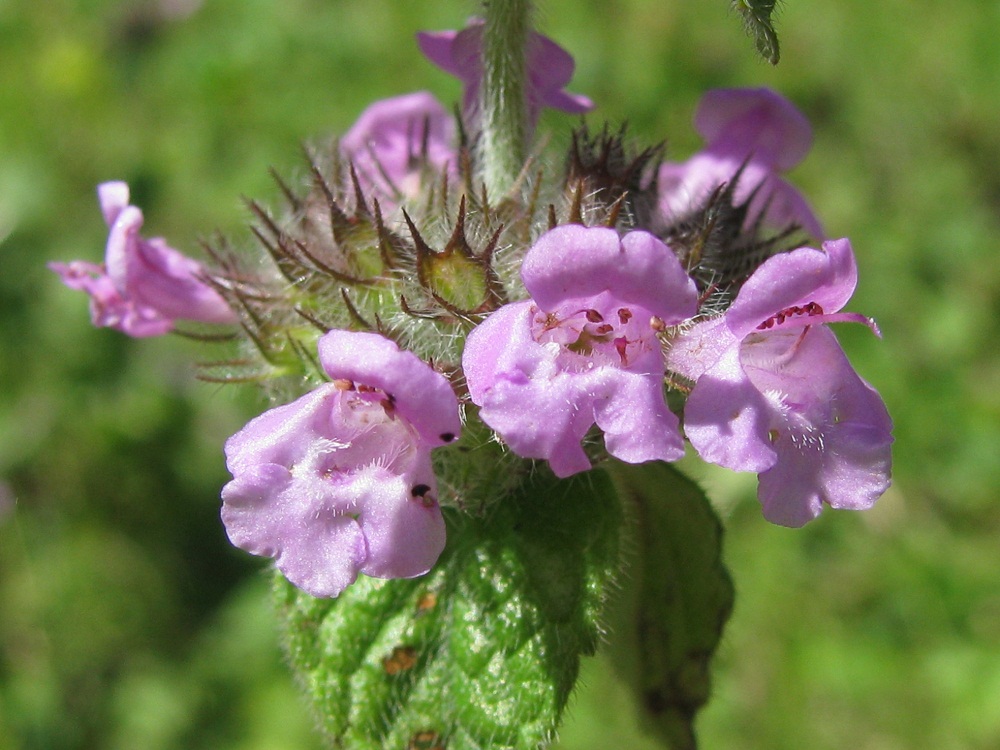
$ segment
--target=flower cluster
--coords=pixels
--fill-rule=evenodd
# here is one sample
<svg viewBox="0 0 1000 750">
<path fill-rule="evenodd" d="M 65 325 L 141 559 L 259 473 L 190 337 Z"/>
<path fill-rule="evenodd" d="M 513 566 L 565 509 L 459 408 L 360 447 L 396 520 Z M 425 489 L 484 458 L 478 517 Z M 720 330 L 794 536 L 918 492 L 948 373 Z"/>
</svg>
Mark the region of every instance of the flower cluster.
<svg viewBox="0 0 1000 750">
<path fill-rule="evenodd" d="M 101 186 L 101 199 L 111 231 L 105 265 L 53 265 L 67 284 L 91 294 L 94 321 L 139 337 L 165 333 L 177 318 L 239 324 L 246 335 L 240 355 L 203 373 L 208 379 L 261 381 L 282 404 L 247 423 L 224 447 L 233 480 L 224 487 L 222 519 L 234 545 L 272 559 L 289 580 L 315 596 L 336 596 L 361 573 L 378 577 L 416 577 L 431 568 L 446 543 L 442 507 L 463 510 L 504 501 L 504 485 L 546 463 L 558 478 L 582 472 L 609 456 L 622 462 L 675 461 L 685 453 L 685 438 L 705 460 L 739 471 L 757 472 L 764 515 L 776 523 L 798 527 L 829 507 L 869 508 L 889 485 L 891 421 L 879 396 L 851 367 L 828 324 L 857 321 L 878 331 L 870 319 L 843 311 L 858 281 L 853 251 L 847 239 L 825 241 L 820 222 L 802 195 L 781 176 L 804 157 L 812 140 L 808 121 L 790 102 L 768 90 L 718 90 L 704 96 L 694 122 L 707 145 L 683 163 L 662 162 L 656 148 L 633 153 L 623 133 L 576 131 L 564 173 L 544 169 L 507 195 L 490 195 L 481 181 L 476 149 L 483 27 L 477 20 L 463 31 L 420 34 L 419 44 L 430 59 L 465 83 L 464 112 L 458 125 L 428 92 L 374 102 L 340 141 L 312 158 L 310 187 L 303 196 L 281 182 L 292 209 L 279 219 L 254 202 L 255 234 L 275 263 L 269 271 L 243 264 L 227 247 L 215 248 L 211 272 L 159 241 L 137 236 L 142 219 L 121 182 Z M 574 70 L 571 56 L 537 33 L 527 49 L 524 111 L 533 126 L 543 105 L 581 114 L 593 104 L 564 90 Z"/>
</svg>

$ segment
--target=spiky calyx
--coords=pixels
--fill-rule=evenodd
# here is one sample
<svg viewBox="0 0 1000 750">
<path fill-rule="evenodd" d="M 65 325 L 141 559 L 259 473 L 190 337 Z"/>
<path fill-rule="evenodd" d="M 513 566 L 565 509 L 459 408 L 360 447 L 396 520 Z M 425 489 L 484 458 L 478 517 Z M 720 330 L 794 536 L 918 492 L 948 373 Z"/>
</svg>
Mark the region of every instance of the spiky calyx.
<svg viewBox="0 0 1000 750">
<path fill-rule="evenodd" d="M 742 166 L 730 180 L 718 186 L 702 203 L 686 215 L 666 225 L 658 234 L 675 252 L 703 295 L 703 301 L 711 300 L 712 310 L 716 312 L 726 308 L 746 280 L 769 257 L 801 247 L 805 240 L 799 226 L 791 224 L 776 231 L 769 231 L 765 225 L 766 211 L 761 212 L 748 224 L 751 204 L 757 196 L 760 186 L 756 186 L 744 200 L 737 201 L 736 192 L 743 174 Z"/>
<path fill-rule="evenodd" d="M 652 225 L 657 203 L 657 169 L 663 157 L 664 144 L 637 150 L 627 143 L 625 125 L 614 133 L 606 122 L 601 130 L 592 134 L 585 124 L 574 131 L 566 163 L 565 190 L 570 196 L 570 221 L 583 224 L 586 217 L 592 217 L 605 225 L 626 230 L 634 228 L 649 229 Z"/>
</svg>

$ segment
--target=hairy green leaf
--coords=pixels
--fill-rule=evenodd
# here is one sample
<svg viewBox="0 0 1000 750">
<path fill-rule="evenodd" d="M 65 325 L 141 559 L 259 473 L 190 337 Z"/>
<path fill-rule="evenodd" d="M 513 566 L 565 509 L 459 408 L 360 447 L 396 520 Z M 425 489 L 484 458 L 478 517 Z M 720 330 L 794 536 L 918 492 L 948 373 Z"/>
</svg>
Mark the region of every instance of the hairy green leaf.
<svg viewBox="0 0 1000 750">
<path fill-rule="evenodd" d="M 769 62 L 773 65 L 778 64 L 780 53 L 778 39 L 772 20 L 772 16 L 776 5 L 776 0 L 733 0 L 733 6 L 739 11 L 743 18 L 747 32 L 754 40 L 758 52 Z"/>
<path fill-rule="evenodd" d="M 380 580 L 362 577 L 336 599 L 315 599 L 279 579 L 275 587 L 290 660 L 333 744 L 353 750 L 424 748 L 537 748 L 552 739 L 578 672 L 580 655 L 594 653 L 601 631 L 600 618 L 607 585 L 617 569 L 621 513 L 613 485 L 602 471 L 559 481 L 539 473 L 482 519 L 451 512 L 447 548 L 435 568 L 424 577 L 408 580 Z"/>
<path fill-rule="evenodd" d="M 696 746 L 693 724 L 695 714 L 708 699 L 710 690 L 709 664 L 733 605 L 733 585 L 720 559 L 722 534 L 720 522 L 700 488 L 667 463 L 653 462 L 639 465 L 612 464 L 611 472 L 632 522 L 633 550 L 621 597 L 611 624 L 615 634 L 612 643 L 614 663 L 634 690 L 644 723 L 673 750 L 693 750 Z"/>
</svg>

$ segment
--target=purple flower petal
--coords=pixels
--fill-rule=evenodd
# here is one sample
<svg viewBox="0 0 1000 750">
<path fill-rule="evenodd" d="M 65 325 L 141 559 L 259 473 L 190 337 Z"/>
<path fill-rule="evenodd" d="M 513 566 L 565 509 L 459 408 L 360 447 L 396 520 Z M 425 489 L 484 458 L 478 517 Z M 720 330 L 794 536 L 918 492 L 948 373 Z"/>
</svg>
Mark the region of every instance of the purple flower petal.
<svg viewBox="0 0 1000 750">
<path fill-rule="evenodd" d="M 627 463 L 635 464 L 654 460 L 675 461 L 684 456 L 684 443 L 680 433 L 678 418 L 668 409 L 663 396 L 662 355 L 657 358 L 660 364 L 659 372 L 643 372 L 613 371 L 608 379 L 608 395 L 594 404 L 595 424 L 604 432 L 606 450 L 609 454 Z"/>
<path fill-rule="evenodd" d="M 725 315 L 696 325 L 677 338 L 667 355 L 668 368 L 696 382 L 684 409 L 685 432 L 703 459 L 734 469 L 759 472 L 759 495 L 766 518 L 781 525 L 800 526 L 820 513 L 824 504 L 837 508 L 869 508 L 889 485 L 892 422 L 879 395 L 855 373 L 826 322 L 847 321 L 875 324 L 860 315 L 838 312 L 855 288 L 857 270 L 848 240 L 825 242 L 822 250 L 803 248 L 773 257 L 760 266 L 743 286 Z"/>
<path fill-rule="evenodd" d="M 359 474 L 352 486 L 362 510 L 359 522 L 368 546 L 368 558 L 359 570 L 367 575 L 382 578 L 409 578 L 425 574 L 432 568 L 444 547 L 446 539 L 445 524 L 438 505 L 430 496 L 426 499 L 414 497 L 410 486 L 403 477 L 387 478 L 383 470 L 373 468 Z"/>
<path fill-rule="evenodd" d="M 643 307 L 669 325 L 693 316 L 697 305 L 697 288 L 685 272 L 674 254 L 657 238 L 647 232 L 629 232 L 622 239 L 614 229 L 564 225 L 551 230 L 538 239 L 524 259 L 520 272 L 526 288 L 542 310 L 551 311 L 567 299 L 593 297 L 605 291 L 613 290 L 617 299 Z M 671 297 L 664 294 L 665 288 L 671 290 Z"/>
<path fill-rule="evenodd" d="M 234 545 L 252 554 L 275 558 L 276 565 L 293 584 L 315 596 L 335 596 L 356 579 L 359 569 L 368 556 L 367 545 L 360 526 L 351 516 L 335 510 L 318 478 L 313 478 L 312 487 L 306 479 L 295 480 L 287 468 L 272 463 L 248 469 L 224 487 L 222 518 L 230 540 Z"/>
<path fill-rule="evenodd" d="M 461 79 L 467 67 L 456 60 L 453 54 L 453 46 L 457 37 L 460 32 L 456 30 L 443 30 L 434 32 L 423 31 L 417 33 L 416 37 L 422 53 L 433 63 L 446 72 Z"/>
<path fill-rule="evenodd" d="M 836 508 L 869 509 L 889 486 L 892 422 L 879 395 L 855 373 L 832 332 L 822 325 L 800 333 L 790 331 L 764 334 L 764 341 L 744 346 L 743 357 L 747 375 L 760 392 L 770 394 L 771 403 L 769 431 L 778 459 L 773 468 L 761 474 L 759 493 L 766 518 L 776 523 L 797 527 L 817 516 L 824 504 Z"/>
<path fill-rule="evenodd" d="M 822 249 L 802 248 L 770 257 L 756 270 L 743 286 L 726 315 L 727 322 L 734 335 L 740 338 L 749 334 L 765 321 L 783 310 L 814 303 L 820 306 L 823 313 L 832 313 L 841 310 L 853 294 L 857 281 L 857 268 L 850 242 L 847 238 L 823 243 Z"/>
<path fill-rule="evenodd" d="M 741 364 L 738 346 L 732 348 L 699 378 L 685 405 L 685 433 L 701 457 L 707 461 L 735 470 L 760 472 L 773 466 L 777 457 L 768 440 L 768 405 L 766 399 L 746 375 Z"/>
<path fill-rule="evenodd" d="M 696 381 L 710 368 L 738 344 L 738 340 L 732 334 L 723 315 L 702 320 L 688 327 L 670 341 L 667 353 L 667 369 L 691 381 Z"/>
<path fill-rule="evenodd" d="M 530 119 L 535 120 L 542 105 L 573 114 L 582 114 L 594 109 L 594 103 L 587 97 L 566 92 L 564 88 L 572 79 L 575 68 L 574 58 L 567 51 L 548 37 L 536 33 L 531 36 L 527 53 L 527 67 L 532 90 L 530 97 L 533 108 Z"/>
<path fill-rule="evenodd" d="M 203 280 L 204 272 L 200 264 L 170 247 L 161 238 L 143 239 L 139 233 L 143 223 L 142 211 L 128 204 L 129 194 L 127 185 L 122 182 L 110 182 L 98 186 L 101 208 L 110 229 L 104 267 L 79 262 L 49 265 L 69 287 L 87 292 L 91 297 L 91 317 L 95 325 L 115 328 L 133 337 L 161 335 L 171 330 L 177 318 L 213 323 L 233 323 L 237 319 L 222 297 Z"/>
<path fill-rule="evenodd" d="M 129 301 L 123 298 L 102 267 L 81 261 L 74 261 L 68 264 L 51 263 L 47 266 L 59 275 L 66 286 L 87 293 L 90 298 L 91 323 L 97 327 L 108 327 L 127 332 L 131 337 L 142 338 L 167 334 L 173 327 L 173 321 L 164 317 L 155 309 Z"/>
<path fill-rule="evenodd" d="M 129 204 L 130 193 L 127 183 L 120 181 L 101 183 L 97 188 L 100 206 L 106 223 L 109 228 L 113 226 L 119 215 Z"/>
<path fill-rule="evenodd" d="M 411 352 L 401 350 L 395 343 L 377 334 L 332 330 L 318 341 L 319 359 L 328 375 L 334 379 L 344 379 L 380 389 L 389 396 L 400 415 L 407 420 L 429 445 L 445 445 L 458 437 L 461 426 L 457 399 L 448 381 Z"/>
<path fill-rule="evenodd" d="M 516 454 L 528 458 L 546 459 L 559 477 L 590 469 L 590 462 L 580 445 L 581 440 L 593 422 L 593 415 L 578 407 L 574 399 L 572 379 L 558 378 L 559 372 L 554 360 L 558 353 L 558 346 L 542 346 L 531 336 L 531 323 L 534 316 L 534 305 L 526 301 L 506 305 L 495 312 L 468 335 L 463 354 L 463 367 L 473 402 L 481 406 L 479 417 L 501 435 Z"/>
<path fill-rule="evenodd" d="M 480 416 L 521 457 L 546 459 L 558 477 L 589 469 L 590 462 L 580 443 L 594 424 L 603 430 L 607 452 L 623 461 L 676 460 L 684 453 L 676 418 L 665 405 L 663 390 L 664 357 L 656 332 L 662 322 L 675 323 L 695 314 L 698 293 L 673 254 L 656 237 L 637 231 L 620 238 L 612 229 L 563 226 L 544 234 L 528 252 L 521 273 L 533 299 L 501 307 L 468 335 L 462 364 L 473 402 L 480 406 Z"/>
<path fill-rule="evenodd" d="M 426 440 L 421 430 L 455 429 L 454 439 L 460 426 L 458 404 L 446 379 L 412 354 L 376 334 L 332 330 L 320 340 L 320 360 L 336 380 L 319 387 L 291 403 L 270 410 L 252 420 L 226 442 L 227 465 L 234 478 L 223 490 L 223 520 L 232 543 L 254 554 L 271 557 L 290 581 L 315 596 L 336 596 L 361 573 L 390 578 L 419 576 L 431 568 L 444 547 L 445 533 L 430 456 L 432 447 L 450 441 L 433 431 Z"/>
<path fill-rule="evenodd" d="M 752 155 L 753 160 L 764 164 L 777 171 L 787 171 L 803 160 L 813 144 L 812 129 L 806 117 L 789 101 L 768 88 L 730 88 L 711 90 L 704 94 L 698 106 L 694 120 L 696 129 L 712 150 L 726 150 L 739 160 Z"/>
</svg>

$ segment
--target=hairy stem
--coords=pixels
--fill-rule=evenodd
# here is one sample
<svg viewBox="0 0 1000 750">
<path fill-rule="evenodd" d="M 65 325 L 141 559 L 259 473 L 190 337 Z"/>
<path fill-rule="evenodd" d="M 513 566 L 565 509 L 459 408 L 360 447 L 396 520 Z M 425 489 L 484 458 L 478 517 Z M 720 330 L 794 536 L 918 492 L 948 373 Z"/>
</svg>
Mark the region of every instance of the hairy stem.
<svg viewBox="0 0 1000 750">
<path fill-rule="evenodd" d="M 495 196 L 505 195 L 513 185 L 524 163 L 528 128 L 526 106 L 526 46 L 529 40 L 531 8 L 531 0 L 484 0 L 485 25 L 483 43 L 483 78 L 480 94 L 480 103 L 482 115 L 481 151 L 483 178 L 489 193 Z"/>
</svg>

